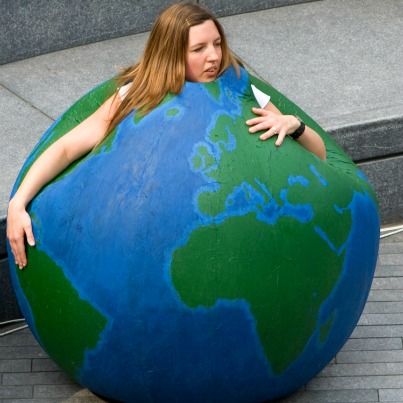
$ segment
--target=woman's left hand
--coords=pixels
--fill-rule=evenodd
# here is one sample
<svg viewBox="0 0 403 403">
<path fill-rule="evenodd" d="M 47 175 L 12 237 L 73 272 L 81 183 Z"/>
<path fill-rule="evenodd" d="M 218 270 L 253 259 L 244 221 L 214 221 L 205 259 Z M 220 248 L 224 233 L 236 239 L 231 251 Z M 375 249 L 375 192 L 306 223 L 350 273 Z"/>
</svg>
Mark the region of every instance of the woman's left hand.
<svg viewBox="0 0 403 403">
<path fill-rule="evenodd" d="M 246 123 L 249 127 L 249 132 L 252 134 L 259 131 L 268 130 L 258 137 L 262 140 L 266 140 L 271 137 L 277 135 L 278 137 L 275 143 L 276 146 L 280 146 L 287 135 L 293 133 L 300 125 L 300 123 L 296 117 L 292 115 L 282 115 L 265 109 L 253 107 L 252 110 L 258 117 L 247 120 Z"/>
</svg>

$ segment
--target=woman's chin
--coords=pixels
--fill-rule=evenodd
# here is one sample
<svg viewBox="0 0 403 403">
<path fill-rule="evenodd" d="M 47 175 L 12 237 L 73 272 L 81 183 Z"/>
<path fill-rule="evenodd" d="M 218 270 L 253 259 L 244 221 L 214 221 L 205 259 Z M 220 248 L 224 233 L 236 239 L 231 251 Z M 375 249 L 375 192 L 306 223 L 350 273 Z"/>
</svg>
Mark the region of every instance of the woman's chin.
<svg viewBox="0 0 403 403">
<path fill-rule="evenodd" d="M 185 80 L 188 81 L 198 83 L 206 83 L 211 82 L 216 80 L 218 76 L 217 73 L 205 73 L 197 77 L 186 77 Z"/>
<path fill-rule="evenodd" d="M 217 76 L 217 74 L 215 73 L 209 73 L 205 75 L 199 82 L 211 82 L 216 80 Z"/>
</svg>

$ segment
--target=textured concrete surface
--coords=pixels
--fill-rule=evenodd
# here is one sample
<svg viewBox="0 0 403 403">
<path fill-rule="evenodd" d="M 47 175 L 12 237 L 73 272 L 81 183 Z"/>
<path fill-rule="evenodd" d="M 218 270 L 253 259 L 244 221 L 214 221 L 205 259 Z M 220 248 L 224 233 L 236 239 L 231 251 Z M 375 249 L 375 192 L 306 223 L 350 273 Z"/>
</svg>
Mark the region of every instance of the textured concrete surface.
<svg viewBox="0 0 403 403">
<path fill-rule="evenodd" d="M 111 77 L 124 67 L 134 63 L 142 53 L 148 34 L 140 34 L 129 36 L 64 50 L 0 66 L 0 84 L 22 100 L 54 120 L 76 100 L 99 83 Z M 9 118 L 18 119 L 18 110 L 15 110 L 14 115 Z M 42 132 L 38 131 L 36 138 Z"/>
<path fill-rule="evenodd" d="M 63 0 L 38 0 L 34 2 L 26 0 L 1 0 L 0 5 L 0 64 L 6 63 L 62 49 L 94 42 L 147 31 L 160 11 L 175 0 L 138 0 L 134 1 L 122 0 L 109 1 L 105 0 L 67 1 Z M 199 2 L 207 6 L 219 16 L 241 13 L 285 5 L 300 3 L 307 0 L 237 0 L 233 1 L 219 0 L 207 0 Z"/>
<path fill-rule="evenodd" d="M 330 1 L 326 0 L 246 14 L 223 19 L 224 26 L 229 34 L 231 45 L 243 59 L 247 61 L 259 74 L 287 95 L 328 129 L 353 124 L 403 115 L 403 56 L 403 42 L 401 38 L 403 31 L 403 0 L 358 0 L 354 1 L 342 0 Z"/>
<path fill-rule="evenodd" d="M 299 391 L 289 397 L 276 401 L 280 403 L 296 403 L 403 402 L 403 233 L 386 238 L 381 241 L 380 254 L 376 271 L 369 298 L 357 327 L 342 349 L 330 363 L 312 380 Z M 66 377 L 40 347 L 28 329 L 0 338 L 0 403 L 104 402 L 89 391 L 79 386 Z"/>
<path fill-rule="evenodd" d="M 385 217 L 392 217 L 399 222 L 403 222 L 403 156 L 401 155 L 385 159 L 370 161 L 359 164 L 360 167 L 367 176 L 379 198 L 381 214 Z"/>
<path fill-rule="evenodd" d="M 34 2 L 26 0 L 2 0 L 0 4 L 0 64 L 35 56 L 41 54 L 84 44 L 135 33 L 143 32 L 149 30 L 155 17 L 164 7 L 173 2 L 173 0 L 138 0 L 134 1 L 120 0 L 111 1 L 105 0 L 70 1 L 56 0 L 38 0 Z"/>
<path fill-rule="evenodd" d="M 199 3 L 212 11 L 216 16 L 225 16 L 267 9 L 284 6 L 288 6 L 311 1 L 318 1 L 316 0 L 246 0 L 234 0 L 230 1 L 220 0 L 198 0 L 198 4 Z"/>
<path fill-rule="evenodd" d="M 369 122 L 359 123 L 349 126 L 342 127 L 335 130 L 328 131 L 335 136 L 337 141 L 348 153 L 354 161 L 361 161 L 369 159 L 380 158 L 384 156 L 402 154 L 403 152 L 403 116 L 395 118 L 391 118 Z"/>
</svg>

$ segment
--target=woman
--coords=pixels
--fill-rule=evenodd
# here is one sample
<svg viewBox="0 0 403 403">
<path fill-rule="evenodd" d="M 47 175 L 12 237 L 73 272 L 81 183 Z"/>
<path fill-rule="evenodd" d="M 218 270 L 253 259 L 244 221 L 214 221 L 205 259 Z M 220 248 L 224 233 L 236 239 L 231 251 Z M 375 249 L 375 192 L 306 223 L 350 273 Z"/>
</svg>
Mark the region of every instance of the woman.
<svg viewBox="0 0 403 403">
<path fill-rule="evenodd" d="M 17 191 L 9 203 L 7 223 L 7 234 L 17 266 L 21 269 L 26 267 L 25 236 L 29 245 L 33 246 L 35 242 L 30 217 L 26 210 L 27 205 L 42 187 L 73 162 L 90 151 L 106 137 L 122 119 L 130 113 L 134 108 L 145 114 L 157 106 L 169 92 L 176 94 L 180 93 L 185 81 L 204 82 L 213 81 L 229 67 L 233 66 L 238 73 L 240 63 L 228 47 L 224 32 L 218 21 L 207 11 L 195 4 L 181 3 L 170 6 L 158 17 L 152 29 L 141 60 L 136 64 L 123 71 L 117 78 L 118 86 L 122 86 L 119 91 L 104 102 L 99 109 L 49 147 L 35 162 L 29 170 Z M 276 146 L 280 146 L 286 136 L 290 135 L 303 146 L 320 158 L 325 159 L 325 147 L 320 136 L 294 116 L 284 115 L 271 103 L 267 103 L 263 108 L 252 108 L 257 117 L 247 121 L 250 133 L 264 132 L 258 137 L 263 141 L 277 135 Z"/>
</svg>

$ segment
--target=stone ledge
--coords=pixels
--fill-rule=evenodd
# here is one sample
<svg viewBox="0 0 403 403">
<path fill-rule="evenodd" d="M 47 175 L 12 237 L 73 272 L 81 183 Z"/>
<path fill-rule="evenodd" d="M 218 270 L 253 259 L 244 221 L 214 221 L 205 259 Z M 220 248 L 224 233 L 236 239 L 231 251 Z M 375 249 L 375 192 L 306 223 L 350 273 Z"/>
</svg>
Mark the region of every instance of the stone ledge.
<svg viewBox="0 0 403 403">
<path fill-rule="evenodd" d="M 206 7 L 213 12 L 215 16 L 219 17 L 250 12 L 278 7 L 287 6 L 315 1 L 318 0 L 234 0 L 230 1 L 220 0 L 198 0 L 198 3 Z"/>
<path fill-rule="evenodd" d="M 2 12 L 0 18 L 0 64 L 6 63 L 66 48 L 145 31 L 149 29 L 154 16 L 163 8 L 169 4 L 170 0 L 138 0 L 134 2 L 128 2 L 124 0 L 118 0 L 111 2 L 107 0 L 92 0 L 84 2 L 53 1 L 41 0 L 33 2 L 22 0 L 15 2 L 7 1 L 7 7 L 2 7 Z"/>
<path fill-rule="evenodd" d="M 365 161 L 376 158 L 385 158 L 403 153 L 403 116 L 392 119 L 385 119 L 377 121 L 361 123 L 329 131 L 335 138 L 336 140 L 350 156 L 356 162 Z"/>
<path fill-rule="evenodd" d="M 64 0 L 56 2 L 51 2 L 44 0 L 39 0 L 32 2 L 22 0 L 15 2 L 7 1 L 7 7 L 3 6 L 0 15 L 0 64 L 7 63 L 50 52 L 99 41 L 147 31 L 151 28 L 152 23 L 161 10 L 170 4 L 174 0 L 138 0 L 134 2 L 123 0 L 110 1 L 106 0 L 91 0 L 84 2 L 69 2 Z M 202 0 L 198 2 L 208 7 L 218 16 L 223 16 L 307 2 L 316 0 L 235 0 L 230 2 L 223 0 Z"/>
<path fill-rule="evenodd" d="M 403 155 L 393 157 L 366 162 L 357 164 L 368 177 L 368 178 L 378 196 L 382 224 L 401 222 L 403 221 Z"/>
</svg>

